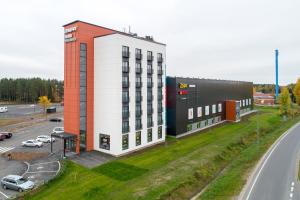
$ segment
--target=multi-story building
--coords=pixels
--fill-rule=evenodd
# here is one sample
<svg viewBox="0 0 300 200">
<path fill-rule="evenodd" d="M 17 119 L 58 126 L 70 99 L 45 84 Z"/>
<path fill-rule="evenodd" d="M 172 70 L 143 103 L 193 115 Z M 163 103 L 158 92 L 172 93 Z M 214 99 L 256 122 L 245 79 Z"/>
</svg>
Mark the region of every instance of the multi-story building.
<svg viewBox="0 0 300 200">
<path fill-rule="evenodd" d="M 241 117 L 251 112 L 253 108 L 253 83 L 248 82 L 201 79 L 193 78 L 167 77 L 167 133 L 177 137 L 183 136 L 220 123 L 226 120 L 231 121 L 239 121 Z"/>
<path fill-rule="evenodd" d="M 64 124 L 65 132 L 74 137 L 67 137 L 66 148 L 75 152 L 95 150 L 100 151 L 117 156 L 165 141 L 165 122 L 164 118 L 165 106 L 165 56 L 166 44 L 155 42 L 152 37 L 139 38 L 136 34 L 126 33 L 80 21 L 75 21 L 65 25 L 65 63 Z"/>
</svg>

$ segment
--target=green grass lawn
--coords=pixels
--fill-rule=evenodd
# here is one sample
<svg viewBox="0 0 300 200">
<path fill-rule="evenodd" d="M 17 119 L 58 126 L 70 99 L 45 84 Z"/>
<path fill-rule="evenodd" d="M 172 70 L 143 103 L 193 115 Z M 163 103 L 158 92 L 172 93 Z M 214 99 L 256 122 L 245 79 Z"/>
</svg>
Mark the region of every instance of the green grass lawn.
<svg viewBox="0 0 300 200">
<path fill-rule="evenodd" d="M 88 169 L 69 161 L 65 161 L 64 171 L 60 176 L 40 188 L 38 192 L 25 196 L 25 199 L 34 199 L 38 200 L 43 199 L 70 199 L 74 200 L 78 199 L 118 199 L 122 200 L 147 199 L 186 199 L 192 196 L 198 192 L 208 184 L 213 182 L 212 187 L 206 192 L 213 191 L 215 183 L 221 172 L 232 166 L 236 162 L 240 162 L 252 153 L 257 161 L 260 155 L 254 150 L 248 150 L 253 144 L 257 144 L 256 140 L 257 138 L 256 130 L 258 121 L 261 133 L 260 140 L 260 144 L 264 145 L 263 138 L 271 137 L 265 145 L 267 146 L 294 123 L 299 117 L 288 123 L 281 120 L 277 113 L 277 110 L 270 108 L 259 108 L 261 112 L 246 119 L 239 123 L 232 123 L 197 134 L 180 139 L 169 138 L 166 143 L 151 149 L 129 156 L 120 158 L 116 160 L 92 169 Z M 218 191 L 230 186 L 235 191 L 238 184 L 239 189 L 246 179 L 242 177 L 244 168 L 240 168 L 241 172 L 237 172 L 228 177 L 228 182 L 233 182 L 233 179 L 240 179 L 238 183 L 233 185 L 228 185 L 224 184 L 218 187 Z M 202 198 L 209 199 L 215 195 L 222 195 L 222 191 L 218 193 L 214 191 Z M 236 195 L 232 191 L 229 195 Z"/>
</svg>

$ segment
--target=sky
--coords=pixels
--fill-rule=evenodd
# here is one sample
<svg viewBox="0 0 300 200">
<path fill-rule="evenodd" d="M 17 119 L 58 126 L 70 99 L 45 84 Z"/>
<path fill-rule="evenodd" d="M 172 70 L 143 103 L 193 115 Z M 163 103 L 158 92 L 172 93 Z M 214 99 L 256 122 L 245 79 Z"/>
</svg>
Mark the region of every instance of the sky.
<svg viewBox="0 0 300 200">
<path fill-rule="evenodd" d="M 257 83 L 275 83 L 275 49 L 279 48 L 279 84 L 284 85 L 295 82 L 300 75 L 300 11 L 300 1 L 296 0 L 196 0 L 153 0 L 149 1 L 137 0 L 78 0 L 14 0 L 14 1 L 1 1 L 0 14 L 0 78 L 37 77 L 63 79 L 64 67 L 64 37 L 62 25 L 75 20 L 80 20 L 122 31 L 125 28 L 131 27 L 131 32 L 136 32 L 139 36 L 152 35 L 156 41 L 167 44 L 167 75 L 174 76 L 207 78 L 250 81 Z"/>
</svg>

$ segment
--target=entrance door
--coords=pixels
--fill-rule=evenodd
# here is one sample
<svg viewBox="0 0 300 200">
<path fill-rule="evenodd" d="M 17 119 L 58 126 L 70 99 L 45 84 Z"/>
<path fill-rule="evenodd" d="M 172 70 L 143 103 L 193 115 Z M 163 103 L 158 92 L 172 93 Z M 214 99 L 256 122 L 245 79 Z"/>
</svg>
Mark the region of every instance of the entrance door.
<svg viewBox="0 0 300 200">
<path fill-rule="evenodd" d="M 65 139 L 65 148 L 66 152 L 76 152 L 76 142 L 74 138 L 67 138 L 69 139 Z"/>
</svg>

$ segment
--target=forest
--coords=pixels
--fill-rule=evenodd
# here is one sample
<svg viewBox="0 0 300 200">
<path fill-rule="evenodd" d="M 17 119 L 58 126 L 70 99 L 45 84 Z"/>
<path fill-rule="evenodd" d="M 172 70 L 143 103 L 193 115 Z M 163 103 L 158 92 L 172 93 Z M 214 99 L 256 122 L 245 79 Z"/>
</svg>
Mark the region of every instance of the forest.
<svg viewBox="0 0 300 200">
<path fill-rule="evenodd" d="M 21 103 L 34 103 L 38 102 L 38 98 L 41 96 L 48 96 L 49 99 L 51 99 L 51 102 L 58 102 L 62 101 L 64 89 L 63 90 L 64 85 L 63 81 L 54 79 L 29 78 L 18 78 L 14 79 L 10 78 L 2 78 L 0 81 L 0 102 Z"/>
</svg>

